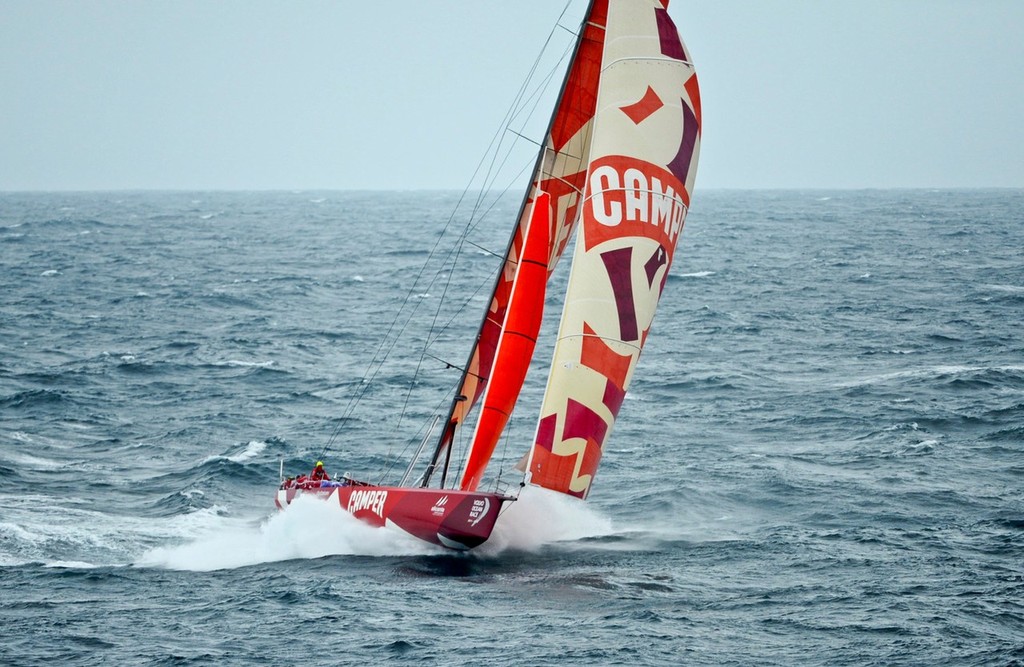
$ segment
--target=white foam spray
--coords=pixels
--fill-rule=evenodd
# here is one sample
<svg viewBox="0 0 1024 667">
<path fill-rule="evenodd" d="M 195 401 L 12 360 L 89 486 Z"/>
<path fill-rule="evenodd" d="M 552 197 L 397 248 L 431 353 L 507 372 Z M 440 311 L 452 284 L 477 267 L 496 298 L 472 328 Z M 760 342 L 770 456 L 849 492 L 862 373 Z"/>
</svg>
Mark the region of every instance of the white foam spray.
<svg viewBox="0 0 1024 667">
<path fill-rule="evenodd" d="M 237 519 L 214 519 L 203 534 L 184 544 L 151 549 L 136 562 L 135 566 L 200 571 L 229 569 L 276 561 L 319 558 L 331 555 L 392 556 L 451 554 L 447 551 L 396 530 L 372 527 L 341 511 L 334 503 L 307 496 L 300 496 L 285 510 L 260 523 L 247 522 Z M 582 501 L 542 489 L 527 486 L 518 500 L 507 507 L 501 516 L 489 541 L 473 552 L 480 556 L 495 557 L 508 550 L 535 552 L 548 545 L 572 543 L 587 538 L 615 535 L 616 531 L 610 519 Z"/>
<path fill-rule="evenodd" d="M 486 555 L 496 555 L 508 549 L 536 551 L 545 546 L 554 543 L 578 541 L 582 539 L 612 535 L 616 532 L 611 520 L 592 506 L 578 499 L 537 487 L 527 486 L 522 491 L 518 500 L 506 508 L 497 523 L 489 541 L 479 548 L 479 553 Z"/>
<path fill-rule="evenodd" d="M 440 549 L 397 531 L 372 527 L 339 510 L 334 503 L 307 496 L 297 498 L 285 511 L 274 514 L 264 522 L 256 524 L 239 520 L 225 521 L 186 544 L 153 549 L 142 556 L 134 565 L 144 567 L 158 567 L 180 570 L 205 571 L 235 568 L 276 561 L 319 558 L 331 555 L 364 555 L 377 556 L 414 555 L 440 553 Z"/>
<path fill-rule="evenodd" d="M 0 549 L 0 564 L 9 565 L 37 562 L 49 567 L 81 568 L 125 565 L 196 571 L 223 570 L 294 559 L 314 559 L 332 555 L 387 556 L 439 555 L 452 553 L 394 529 L 370 527 L 340 509 L 335 502 L 307 496 L 297 498 L 285 511 L 266 516 L 236 516 L 227 507 L 215 506 L 160 519 L 108 515 L 98 511 L 79 508 L 69 501 L 55 507 L 47 497 L 18 497 L 7 502 L 12 515 L 0 523 L 0 535 L 10 548 Z M 551 544 L 570 549 L 581 547 L 580 540 L 585 540 L 586 548 L 623 548 L 622 540 L 595 542 L 586 538 L 620 535 L 611 520 L 594 507 L 574 498 L 528 486 L 517 501 L 506 506 L 489 541 L 471 553 L 492 559 L 509 550 L 536 552 Z M 243 456 L 261 448 L 262 443 L 250 443 Z M 37 510 L 47 507 L 45 521 Z"/>
</svg>

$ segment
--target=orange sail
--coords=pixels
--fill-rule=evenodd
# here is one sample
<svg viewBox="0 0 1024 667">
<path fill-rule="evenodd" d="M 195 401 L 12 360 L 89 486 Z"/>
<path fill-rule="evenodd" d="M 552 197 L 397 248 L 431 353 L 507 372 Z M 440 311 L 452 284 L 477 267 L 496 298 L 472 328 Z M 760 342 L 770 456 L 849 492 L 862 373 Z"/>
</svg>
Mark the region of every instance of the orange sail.
<svg viewBox="0 0 1024 667">
<path fill-rule="evenodd" d="M 480 413 L 460 487 L 464 491 L 476 490 L 517 399 L 529 368 L 541 324 L 547 277 L 551 217 L 550 196 L 541 192 L 534 200 L 522 254 L 519 258 L 503 323 L 497 345 L 491 378 L 486 388 Z"/>
</svg>

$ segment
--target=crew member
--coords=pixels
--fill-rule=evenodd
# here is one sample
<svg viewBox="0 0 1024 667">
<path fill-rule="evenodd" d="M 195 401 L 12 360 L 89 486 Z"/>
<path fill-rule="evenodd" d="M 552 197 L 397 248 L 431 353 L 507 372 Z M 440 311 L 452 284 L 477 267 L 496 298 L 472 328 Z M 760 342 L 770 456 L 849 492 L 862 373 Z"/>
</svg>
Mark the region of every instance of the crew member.
<svg viewBox="0 0 1024 667">
<path fill-rule="evenodd" d="M 323 461 L 317 461 L 315 466 L 309 478 L 313 481 L 329 481 L 330 479 L 323 466 Z"/>
</svg>

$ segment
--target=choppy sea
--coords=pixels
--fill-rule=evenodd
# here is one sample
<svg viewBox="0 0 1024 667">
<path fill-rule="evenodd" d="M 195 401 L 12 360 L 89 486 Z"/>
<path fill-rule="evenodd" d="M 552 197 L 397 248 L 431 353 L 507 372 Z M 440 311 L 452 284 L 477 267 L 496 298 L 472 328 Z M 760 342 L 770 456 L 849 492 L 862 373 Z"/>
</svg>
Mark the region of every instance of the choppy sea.
<svg viewBox="0 0 1024 667">
<path fill-rule="evenodd" d="M 476 287 L 489 281 L 517 202 L 499 201 L 466 254 L 467 268 L 429 280 L 418 273 L 453 210 L 458 194 L 405 192 L 155 193 L 0 193 L 0 665 L 333 665 L 366 664 L 579 665 L 1022 665 L 1024 649 L 1024 190 L 697 191 L 654 327 L 587 504 L 558 500 L 527 489 L 501 518 L 492 542 L 468 556 L 449 553 L 362 525 L 313 500 L 280 513 L 272 506 L 281 460 L 289 472 L 305 470 L 323 453 L 329 471 L 365 477 L 400 475 L 411 444 L 458 375 L 442 362 L 461 363 L 485 302 Z M 531 434 L 549 349 L 541 348 L 509 437 L 498 447 L 506 481 Z M 463 306 L 435 315 L 442 293 Z M 549 299 L 547 333 L 553 332 L 558 289 Z M 391 366 L 373 366 L 383 349 Z"/>
</svg>

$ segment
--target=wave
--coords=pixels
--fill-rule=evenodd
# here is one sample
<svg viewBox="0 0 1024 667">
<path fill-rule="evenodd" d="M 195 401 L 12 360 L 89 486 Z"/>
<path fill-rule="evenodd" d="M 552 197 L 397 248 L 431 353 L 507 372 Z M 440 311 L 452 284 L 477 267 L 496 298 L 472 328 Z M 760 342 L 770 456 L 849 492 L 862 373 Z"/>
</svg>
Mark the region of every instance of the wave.
<svg viewBox="0 0 1024 667">
<path fill-rule="evenodd" d="M 1014 285 L 990 284 L 981 285 L 982 288 L 994 291 L 1024 295 L 1024 286 Z"/>
<path fill-rule="evenodd" d="M 95 569 L 103 566 L 83 561 L 75 561 L 55 560 L 57 561 L 47 562 L 42 565 L 47 568 L 76 569 Z"/>
<path fill-rule="evenodd" d="M 979 291 L 982 295 L 981 300 L 986 302 L 1003 303 L 1014 305 L 1024 302 L 1024 286 L 1014 285 L 990 284 L 980 286 Z"/>
<path fill-rule="evenodd" d="M 16 450 L 2 454 L 0 460 L 18 465 L 21 470 L 27 468 L 37 470 L 43 470 L 48 471 L 60 468 L 63 464 L 62 462 L 51 458 L 46 458 Z"/>
<path fill-rule="evenodd" d="M 70 404 L 74 402 L 67 393 L 59 390 L 49 390 L 42 389 L 17 392 L 8 396 L 0 398 L 0 407 L 15 409 L 27 409 L 41 406 L 45 407 L 64 404 Z"/>
<path fill-rule="evenodd" d="M 48 496 L 20 492 L 0 495 L 0 503 L 5 509 L 4 521 L 0 521 L 0 564 L 9 566 L 36 563 L 50 565 L 76 563 L 76 567 L 98 567 L 127 565 L 146 545 L 165 543 L 176 536 L 196 534 L 195 524 L 212 525 L 223 520 L 224 508 L 214 507 L 158 520 L 137 516 L 129 516 L 83 508 L 84 500 L 69 497 L 55 498 Z"/>
<path fill-rule="evenodd" d="M 1014 385 L 1024 383 L 1024 365 L 980 366 L 946 365 L 933 366 L 892 372 L 848 380 L 835 384 L 836 388 L 845 388 L 862 387 L 889 382 L 895 380 L 906 380 L 915 381 L 919 380 L 944 382 L 954 386 L 962 385 L 973 386 L 1003 386 L 1007 383 Z"/>
<path fill-rule="evenodd" d="M 30 230 L 87 227 L 91 229 L 115 229 L 120 226 L 116 223 L 108 222 L 93 218 L 87 217 L 75 217 L 71 215 L 67 215 L 59 218 L 40 219 L 32 220 L 26 220 L 15 225 L 10 225 L 5 228 L 10 229 L 22 227 Z M 75 209 L 72 207 L 64 209 L 69 213 Z"/>
</svg>

